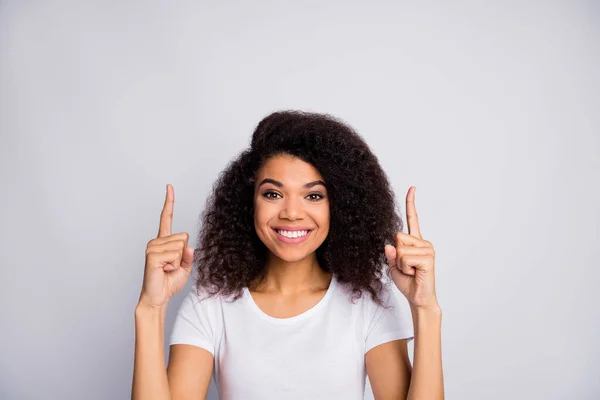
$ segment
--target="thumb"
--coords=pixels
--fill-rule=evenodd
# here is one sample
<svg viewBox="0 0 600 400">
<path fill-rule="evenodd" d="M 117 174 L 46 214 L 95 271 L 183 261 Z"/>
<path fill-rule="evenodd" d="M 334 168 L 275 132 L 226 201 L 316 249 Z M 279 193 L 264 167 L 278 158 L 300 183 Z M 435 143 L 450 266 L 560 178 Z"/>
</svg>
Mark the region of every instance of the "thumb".
<svg viewBox="0 0 600 400">
<path fill-rule="evenodd" d="M 190 246 L 187 246 L 183 251 L 181 265 L 181 267 L 189 271 L 191 271 L 192 265 L 193 265 L 194 255 L 194 248 Z"/>
<path fill-rule="evenodd" d="M 390 267 L 397 267 L 396 262 L 397 252 L 395 247 L 391 245 L 387 244 L 385 246 L 384 252 L 387 260 Z"/>
</svg>

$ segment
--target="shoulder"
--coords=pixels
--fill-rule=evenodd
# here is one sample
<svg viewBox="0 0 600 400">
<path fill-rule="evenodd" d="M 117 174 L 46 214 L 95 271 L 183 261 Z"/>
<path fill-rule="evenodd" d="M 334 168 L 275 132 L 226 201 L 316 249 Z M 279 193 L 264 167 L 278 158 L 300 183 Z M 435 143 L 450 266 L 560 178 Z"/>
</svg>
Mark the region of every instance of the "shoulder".
<svg viewBox="0 0 600 400">
<path fill-rule="evenodd" d="M 171 335 L 170 344 L 189 344 L 204 348 L 214 354 L 215 341 L 219 338 L 223 328 L 223 312 L 226 302 L 230 300 L 230 297 L 219 294 L 211 294 L 207 289 L 192 287 L 185 294 L 176 314 Z"/>
<path fill-rule="evenodd" d="M 222 309 L 224 304 L 234 302 L 234 295 L 226 295 L 219 293 L 214 294 L 209 292 L 206 288 L 193 286 L 186 293 L 179 309 L 182 312 L 193 310 L 198 311 L 202 310 L 204 314 L 208 311 L 218 310 Z"/>
<path fill-rule="evenodd" d="M 342 298 L 346 301 L 351 304 L 351 307 L 366 314 L 371 314 L 377 312 L 378 310 L 398 307 L 397 290 L 392 281 L 382 281 L 383 286 L 381 290 L 378 294 L 382 304 L 377 303 L 375 300 L 367 290 L 363 290 L 359 298 L 347 284 L 343 284 L 337 281 L 338 291 L 337 289 L 338 297 Z"/>
<path fill-rule="evenodd" d="M 339 285 L 342 289 L 337 292 L 343 295 L 344 301 L 351 310 L 352 315 L 359 321 L 366 339 L 367 345 L 367 350 L 382 342 L 390 340 L 390 338 L 408 338 L 412 337 L 412 320 L 410 308 L 408 303 L 391 280 L 382 280 L 383 285 L 379 294 L 382 304 L 376 302 L 368 291 L 364 291 L 359 299 L 353 298 L 353 292 L 345 285 Z"/>
</svg>

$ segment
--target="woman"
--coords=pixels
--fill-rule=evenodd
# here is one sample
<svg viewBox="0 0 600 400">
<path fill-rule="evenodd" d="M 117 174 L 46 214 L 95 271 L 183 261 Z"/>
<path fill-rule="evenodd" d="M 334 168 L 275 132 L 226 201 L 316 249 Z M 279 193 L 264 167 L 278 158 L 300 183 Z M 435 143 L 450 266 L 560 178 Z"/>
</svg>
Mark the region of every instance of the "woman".
<svg viewBox="0 0 600 400">
<path fill-rule="evenodd" d="M 221 399 L 363 399 L 365 375 L 369 376 L 375 399 L 440 399 L 444 398 L 441 356 L 441 310 L 434 291 L 434 246 L 421 237 L 414 201 L 415 188 L 409 189 L 406 199 L 408 234 L 402 233 L 403 222 L 396 212 L 394 196 L 384 171 L 362 138 L 343 122 L 324 114 L 290 111 L 273 113 L 258 123 L 249 148 L 233 161 L 219 177 L 204 212 L 196 251 L 188 245 L 188 233 L 172 234 L 173 188 L 168 185 L 157 238 L 148 242 L 143 286 L 135 313 L 136 335 L 132 399 L 205 399 L 213 371 Z M 183 300 L 172 331 L 168 369 L 163 354 L 165 313 L 169 299 L 185 285 L 195 260 L 197 265 L 196 287 Z M 412 318 L 403 314 L 391 290 L 394 283 L 409 301 Z M 414 368 L 410 364 L 406 343 L 414 338 Z M 393 283 L 382 282 L 386 271 Z"/>
</svg>

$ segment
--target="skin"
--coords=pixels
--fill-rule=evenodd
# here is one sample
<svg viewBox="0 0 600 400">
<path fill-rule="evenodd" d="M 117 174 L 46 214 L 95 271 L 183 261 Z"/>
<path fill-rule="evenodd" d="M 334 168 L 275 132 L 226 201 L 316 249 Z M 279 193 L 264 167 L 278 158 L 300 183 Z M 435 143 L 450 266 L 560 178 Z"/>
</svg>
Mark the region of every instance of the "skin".
<svg viewBox="0 0 600 400">
<path fill-rule="evenodd" d="M 250 291 L 255 301 L 264 312 L 274 317 L 285 318 L 300 314 L 315 305 L 325 293 L 331 279 L 331 274 L 323 272 L 319 266 L 315 252 L 325 239 L 329 231 L 330 215 L 326 186 L 320 183 L 312 185 L 313 182 L 324 182 L 323 178 L 313 166 L 296 158 L 284 156 L 270 158 L 257 173 L 254 200 L 255 208 L 254 223 L 257 234 L 268 249 L 268 254 L 265 279 L 261 282 L 255 282 Z M 312 229 L 307 240 L 300 244 L 289 245 L 279 240 L 273 228 L 278 226 L 306 227 Z M 304 186 L 311 183 L 310 187 Z"/>
<path fill-rule="evenodd" d="M 135 350 L 132 392 L 132 399 L 148 400 L 159 399 L 191 399 L 206 398 L 213 368 L 213 357 L 211 353 L 198 347 L 187 345 L 171 346 L 169 364 L 168 368 L 165 367 L 164 350 L 164 329 L 167 306 L 169 299 L 184 286 L 192 270 L 193 250 L 188 244 L 189 237 L 187 233 L 172 234 L 172 220 L 174 204 L 174 193 L 171 185 L 167 185 L 166 199 L 161 213 L 158 236 L 147 243 L 143 285 L 138 304 L 135 310 Z"/>
<path fill-rule="evenodd" d="M 285 318 L 300 314 L 318 303 L 326 292 L 332 277 L 320 269 L 315 251 L 328 235 L 330 218 L 326 186 L 319 184 L 306 188 L 307 183 L 324 180 L 317 170 L 309 164 L 291 156 L 280 156 L 269 159 L 257 173 L 255 192 L 255 209 L 254 224 L 258 235 L 269 250 L 265 279 L 252 283 L 250 290 L 254 300 L 265 313 L 278 318 Z M 136 336 L 132 399 L 191 399 L 206 398 L 213 369 L 213 357 L 210 352 L 194 346 L 177 344 L 170 347 L 169 364 L 165 374 L 164 345 L 164 320 L 169 299 L 184 286 L 191 272 L 194 251 L 188 244 L 188 233 L 171 234 L 174 197 L 172 185 L 167 185 L 167 194 L 161 215 L 158 237 L 148 242 L 143 287 L 135 314 Z M 364 357 L 375 399 L 443 399 L 443 387 L 441 370 L 440 325 L 441 313 L 435 294 L 433 245 L 421 237 L 414 201 L 414 186 L 407 193 L 407 215 L 409 234 L 396 233 L 396 246 L 388 246 L 384 249 L 393 281 L 410 303 L 415 329 L 414 371 L 410 365 L 406 340 L 397 340 L 374 347 Z M 291 245 L 280 242 L 272 228 L 280 225 L 310 227 L 313 231 L 308 239 L 299 245 Z"/>
<path fill-rule="evenodd" d="M 416 187 L 411 186 L 406 197 L 406 210 L 408 233 L 397 232 L 395 236 L 395 246 L 386 245 L 384 250 L 393 281 L 400 291 L 407 299 L 410 305 L 415 333 L 414 342 L 414 364 L 411 369 L 407 351 L 406 341 L 392 341 L 373 348 L 366 355 L 366 365 L 375 399 L 444 399 L 443 376 L 441 354 L 441 311 L 435 291 L 435 251 L 432 243 L 422 238 L 415 203 L 415 195 Z"/>
</svg>

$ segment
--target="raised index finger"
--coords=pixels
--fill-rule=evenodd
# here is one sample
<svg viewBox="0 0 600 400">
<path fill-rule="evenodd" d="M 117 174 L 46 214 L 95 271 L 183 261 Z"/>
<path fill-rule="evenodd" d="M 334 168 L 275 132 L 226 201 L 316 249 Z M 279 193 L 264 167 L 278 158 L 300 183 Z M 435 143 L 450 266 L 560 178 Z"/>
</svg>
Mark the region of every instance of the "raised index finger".
<svg viewBox="0 0 600 400">
<path fill-rule="evenodd" d="M 416 237 L 422 239 L 419 226 L 418 220 L 418 216 L 416 211 L 415 202 L 415 195 L 416 187 L 413 186 L 412 185 L 407 194 L 406 201 L 406 212 L 408 227 L 409 234 Z"/>
<path fill-rule="evenodd" d="M 174 204 L 174 192 L 172 186 L 169 184 L 167 184 L 167 191 L 164 205 L 161 214 L 159 228 L 158 237 L 163 237 L 171 235 L 172 229 L 172 219 Z"/>
</svg>

